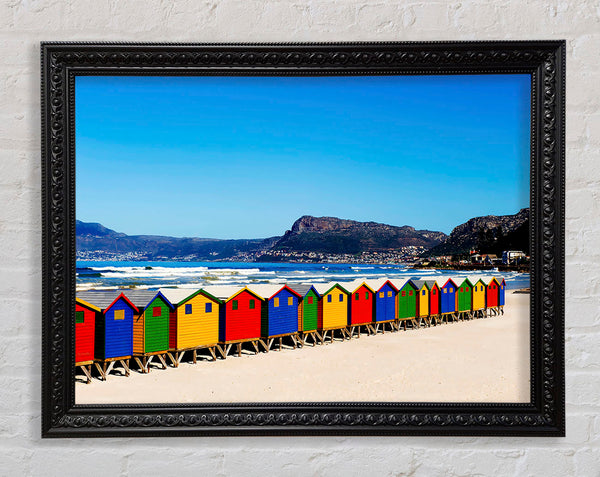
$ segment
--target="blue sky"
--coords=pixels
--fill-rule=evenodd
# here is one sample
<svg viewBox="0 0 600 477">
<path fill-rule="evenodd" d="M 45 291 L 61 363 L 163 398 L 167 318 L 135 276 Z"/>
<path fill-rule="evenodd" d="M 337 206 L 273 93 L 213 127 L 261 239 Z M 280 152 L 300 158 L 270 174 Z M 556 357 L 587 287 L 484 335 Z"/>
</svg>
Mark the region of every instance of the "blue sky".
<svg viewBox="0 0 600 477">
<path fill-rule="evenodd" d="M 301 215 L 328 216 L 450 232 L 453 227 L 475 216 L 512 214 L 529 205 L 530 75 L 458 75 L 448 76 L 313 77 L 120 77 L 80 76 L 76 78 L 76 215 L 79 220 L 97 222 L 123 233 L 224 238 L 257 238 L 282 234 Z"/>
</svg>

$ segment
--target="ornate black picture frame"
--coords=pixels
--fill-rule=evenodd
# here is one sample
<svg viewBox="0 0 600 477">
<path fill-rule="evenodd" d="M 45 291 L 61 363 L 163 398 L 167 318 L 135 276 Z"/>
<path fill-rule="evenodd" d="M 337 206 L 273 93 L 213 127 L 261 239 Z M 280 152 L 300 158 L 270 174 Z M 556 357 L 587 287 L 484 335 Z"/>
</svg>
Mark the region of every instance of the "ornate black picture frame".
<svg viewBox="0 0 600 477">
<path fill-rule="evenodd" d="M 564 216 L 565 118 L 565 41 L 520 41 L 516 42 L 339 43 L 335 44 L 168 44 L 74 43 L 49 42 L 41 44 L 42 176 L 42 248 L 43 284 L 42 317 L 42 437 L 229 435 L 515 435 L 565 436 L 564 362 Z M 524 404 L 408 403 L 325 403 L 166 405 L 75 405 L 74 364 L 74 324 L 75 276 L 75 221 L 74 80 L 77 75 L 91 73 L 121 75 L 242 74 L 310 75 L 403 74 L 487 74 L 526 73 L 531 75 L 531 187 L 530 198 L 531 286 L 531 403 Z"/>
</svg>

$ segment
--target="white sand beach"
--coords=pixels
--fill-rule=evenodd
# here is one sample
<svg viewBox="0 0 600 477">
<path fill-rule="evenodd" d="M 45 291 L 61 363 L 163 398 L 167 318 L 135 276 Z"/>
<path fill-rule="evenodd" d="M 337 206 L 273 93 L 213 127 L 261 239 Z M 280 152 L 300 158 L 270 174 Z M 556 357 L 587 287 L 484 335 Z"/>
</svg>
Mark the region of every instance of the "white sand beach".
<svg viewBox="0 0 600 477">
<path fill-rule="evenodd" d="M 76 383 L 76 404 L 159 403 L 373 401 L 488 402 L 526 402 L 530 401 L 529 310 L 529 294 L 507 291 L 505 315 L 420 329 L 373 335 L 320 346 L 269 352 L 256 355 L 230 356 L 225 360 L 200 361 L 196 364 L 182 363 L 178 368 L 156 369 L 145 375 L 133 370 L 130 377 L 111 375 L 105 383 L 96 379 L 90 384 Z"/>
</svg>

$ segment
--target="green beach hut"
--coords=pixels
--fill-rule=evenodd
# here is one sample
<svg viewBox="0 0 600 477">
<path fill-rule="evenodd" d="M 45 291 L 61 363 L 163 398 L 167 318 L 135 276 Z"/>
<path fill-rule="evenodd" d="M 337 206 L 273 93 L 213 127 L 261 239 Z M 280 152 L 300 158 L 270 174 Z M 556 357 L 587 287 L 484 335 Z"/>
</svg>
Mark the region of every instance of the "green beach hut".
<svg viewBox="0 0 600 477">
<path fill-rule="evenodd" d="M 404 326 L 406 329 L 406 320 L 415 320 L 417 313 L 417 303 L 418 287 L 410 280 L 390 280 L 395 287 L 399 290 L 397 296 L 397 310 L 398 314 L 397 317 L 399 321 L 404 321 Z"/>
<path fill-rule="evenodd" d="M 456 278 L 457 287 L 456 298 L 457 307 L 457 311 L 461 314 L 466 314 L 470 317 L 472 314 L 473 285 L 468 278 Z"/>
</svg>

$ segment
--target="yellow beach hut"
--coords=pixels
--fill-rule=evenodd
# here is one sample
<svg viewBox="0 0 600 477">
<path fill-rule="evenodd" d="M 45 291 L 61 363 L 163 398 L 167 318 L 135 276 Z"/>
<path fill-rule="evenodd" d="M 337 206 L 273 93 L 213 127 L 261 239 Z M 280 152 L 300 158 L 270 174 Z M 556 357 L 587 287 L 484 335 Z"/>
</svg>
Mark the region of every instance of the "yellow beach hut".
<svg viewBox="0 0 600 477">
<path fill-rule="evenodd" d="M 430 314 L 429 306 L 430 302 L 430 288 L 428 283 L 424 280 L 416 279 L 411 279 L 412 283 L 416 286 L 418 298 L 417 299 L 417 307 L 416 318 L 415 320 L 417 328 L 422 324 L 422 320 L 424 320 L 428 327 L 430 324 L 429 316 Z"/>
<path fill-rule="evenodd" d="M 219 346 L 219 312 L 222 301 L 205 290 L 177 289 L 163 288 L 161 292 L 175 307 L 171 314 L 169 340 L 169 356 L 176 368 L 187 351 L 191 351 L 193 363 L 197 362 L 197 353 L 199 349 L 207 349 L 213 359 L 216 359 L 216 350 L 222 351 Z"/>
<path fill-rule="evenodd" d="M 314 286 L 320 296 L 318 312 L 318 328 L 321 332 L 322 342 L 325 342 L 328 333 L 330 335 L 330 339 L 333 340 L 335 331 L 339 330 L 343 341 L 347 335 L 347 331 L 349 311 L 349 292 L 338 283 L 330 282 L 329 283 L 317 284 Z"/>
<path fill-rule="evenodd" d="M 473 284 L 472 301 L 472 309 L 475 317 L 483 317 L 485 313 L 486 305 L 486 284 L 482 278 L 476 276 L 468 277 L 469 281 Z"/>
</svg>

